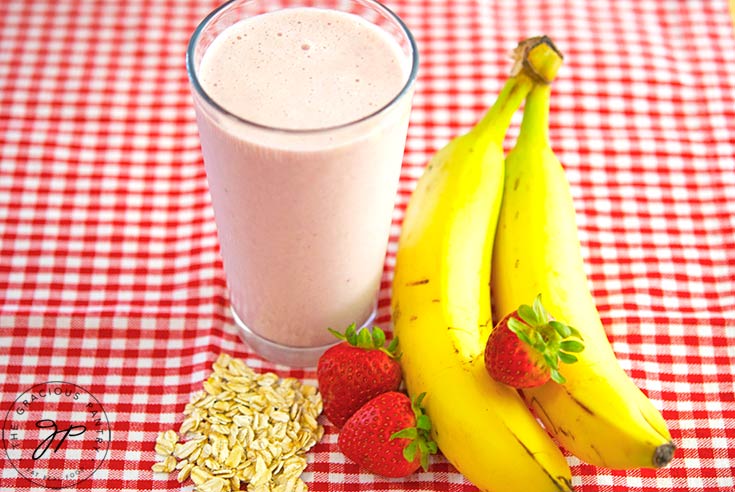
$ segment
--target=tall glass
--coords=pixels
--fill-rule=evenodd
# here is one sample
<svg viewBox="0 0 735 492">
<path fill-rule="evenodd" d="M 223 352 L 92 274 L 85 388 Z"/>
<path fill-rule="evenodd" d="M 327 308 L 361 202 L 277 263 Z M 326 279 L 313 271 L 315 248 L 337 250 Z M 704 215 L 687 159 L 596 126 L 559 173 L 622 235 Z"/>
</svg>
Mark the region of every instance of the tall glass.
<svg viewBox="0 0 735 492">
<path fill-rule="evenodd" d="M 326 328 L 343 329 L 352 322 L 362 327 L 373 323 L 402 160 L 418 63 L 416 44 L 406 25 L 384 5 L 372 0 L 233 0 L 216 9 L 201 22 L 191 38 L 187 53 L 187 66 L 232 310 L 241 338 L 263 357 L 275 362 L 295 366 L 313 366 L 322 352 L 336 341 Z M 203 80 L 202 63 L 205 59 L 209 71 L 228 63 L 225 57 L 206 59 L 207 50 L 234 32 L 227 29 L 256 17 L 301 7 L 318 8 L 320 13 L 345 12 L 362 19 L 355 28 L 367 21 L 396 47 L 380 52 L 376 43 L 352 57 L 362 71 L 360 76 L 348 77 L 315 107 L 298 107 L 307 100 L 295 98 L 285 110 L 303 111 L 299 121 L 272 124 L 276 109 L 266 107 L 261 118 L 243 114 L 270 100 L 283 100 L 281 94 L 225 102 Z M 378 66 L 393 57 L 402 69 L 399 82 L 387 99 L 366 112 L 350 114 L 360 98 L 360 88 L 382 83 L 382 68 L 365 72 L 365 67 Z M 318 40 L 304 38 L 301 48 L 309 56 L 347 49 L 339 43 L 321 46 Z M 310 80 L 301 80 L 297 56 L 285 60 L 293 91 L 300 91 Z M 261 46 L 268 62 L 286 55 L 267 40 Z M 337 122 L 316 127 L 302 122 L 319 112 Z M 337 66 L 327 59 L 313 77 L 330 76 Z M 236 73 L 246 85 L 251 71 L 246 69 Z M 291 34 L 279 31 L 274 43 Z M 334 24 L 324 16 L 324 26 Z M 348 115 L 342 122 L 337 115 Z"/>
</svg>

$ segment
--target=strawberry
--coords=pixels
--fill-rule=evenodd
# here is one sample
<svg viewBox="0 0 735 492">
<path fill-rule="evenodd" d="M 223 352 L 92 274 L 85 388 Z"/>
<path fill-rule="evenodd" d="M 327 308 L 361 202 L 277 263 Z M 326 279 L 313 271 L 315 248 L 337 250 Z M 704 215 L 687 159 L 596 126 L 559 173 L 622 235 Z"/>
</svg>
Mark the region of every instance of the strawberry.
<svg viewBox="0 0 735 492">
<path fill-rule="evenodd" d="M 523 304 L 515 311 L 507 315 L 497 323 L 488 339 L 484 355 L 486 369 L 492 377 L 498 381 L 516 388 L 526 388 L 542 385 L 550 379 L 560 384 L 567 382 L 559 371 L 559 360 L 570 365 L 578 360 L 574 353 L 580 353 L 584 348 L 580 333 L 572 327 L 552 319 L 541 303 L 540 295 L 535 299 L 533 307 Z"/>
<path fill-rule="evenodd" d="M 389 346 L 385 348 L 385 334 L 378 326 L 371 330 L 363 329 L 357 332 L 353 323 L 346 330 L 344 335 L 331 329 L 332 334 L 345 341 L 327 350 L 320 358 L 317 367 L 317 376 L 319 389 L 322 394 L 324 413 L 331 422 L 339 428 L 364 404 L 379 394 L 398 389 L 401 383 L 402 376 L 395 352 L 398 340 L 394 338 Z"/>
<path fill-rule="evenodd" d="M 421 404 L 425 394 L 420 394 L 413 402 L 403 393 L 392 391 L 377 396 L 361 407 L 345 424 L 338 437 L 338 445 L 343 454 L 369 472 L 388 477 L 404 477 L 413 473 L 421 466 L 425 471 L 428 466 L 428 455 L 437 452 L 437 444 L 430 439 L 431 424 L 429 418 L 423 412 Z"/>
</svg>

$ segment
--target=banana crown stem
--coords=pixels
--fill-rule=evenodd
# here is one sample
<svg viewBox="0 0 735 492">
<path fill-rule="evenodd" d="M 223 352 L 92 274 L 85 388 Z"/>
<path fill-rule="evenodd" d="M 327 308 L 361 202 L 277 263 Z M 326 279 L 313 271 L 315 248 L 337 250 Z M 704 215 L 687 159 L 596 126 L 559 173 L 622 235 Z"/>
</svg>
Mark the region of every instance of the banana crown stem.
<svg viewBox="0 0 735 492">
<path fill-rule="evenodd" d="M 510 75 L 515 75 L 523 70 L 537 82 L 541 84 L 550 84 L 555 77 L 563 61 L 563 55 L 556 47 L 548 36 L 540 36 L 527 39 L 521 42 L 516 49 L 514 53 L 516 61 Z"/>
<path fill-rule="evenodd" d="M 563 61 L 563 56 L 547 36 L 541 36 L 527 39 L 521 42 L 514 51 L 515 63 L 511 71 L 511 75 L 505 84 L 496 101 L 471 132 L 483 139 L 487 139 L 500 145 L 505 137 L 513 115 L 531 90 L 538 86 L 547 86 L 554 78 Z"/>
</svg>

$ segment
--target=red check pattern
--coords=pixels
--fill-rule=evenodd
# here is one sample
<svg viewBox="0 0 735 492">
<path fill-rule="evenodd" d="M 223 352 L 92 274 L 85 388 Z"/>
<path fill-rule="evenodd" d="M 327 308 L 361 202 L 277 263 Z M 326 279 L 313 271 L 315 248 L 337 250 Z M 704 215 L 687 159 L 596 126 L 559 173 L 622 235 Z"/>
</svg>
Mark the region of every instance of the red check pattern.
<svg viewBox="0 0 735 492">
<path fill-rule="evenodd" d="M 0 2 L 0 412 L 4 419 L 17 397 L 37 383 L 64 380 L 87 389 L 105 408 L 113 434 L 106 460 L 90 478 L 69 489 L 98 491 L 191 490 L 171 480 L 153 476 L 155 434 L 180 422 L 183 408 L 221 351 L 243 358 L 253 367 L 316 382 L 314 372 L 274 366 L 257 357 L 237 337 L 227 308 L 225 284 L 184 66 L 184 48 L 195 26 L 217 3 L 211 0 L 40 0 Z M 517 0 L 389 0 L 417 36 L 421 55 L 421 69 L 380 300 L 379 324 L 390 329 L 389 294 L 397 238 L 405 206 L 427 159 L 454 135 L 470 127 L 494 99 L 511 65 L 507 55 L 520 38 L 548 33 L 567 57 L 554 87 L 550 136 L 572 184 L 588 274 L 596 301 L 622 365 L 662 411 L 680 448 L 671 466 L 660 471 L 614 471 L 588 466 L 569 456 L 576 489 L 583 492 L 642 491 L 726 492 L 735 489 L 735 116 L 735 38 L 726 0 Z M 444 459 L 435 458 L 428 470 L 404 480 L 385 480 L 362 472 L 338 452 L 336 430 L 327 424 L 325 439 L 310 452 L 305 480 L 313 491 L 404 490 L 475 491 Z M 1 452 L 0 487 L 2 491 L 44 490 L 24 479 Z M 516 120 L 506 143 L 510 146 L 519 124 Z"/>
</svg>

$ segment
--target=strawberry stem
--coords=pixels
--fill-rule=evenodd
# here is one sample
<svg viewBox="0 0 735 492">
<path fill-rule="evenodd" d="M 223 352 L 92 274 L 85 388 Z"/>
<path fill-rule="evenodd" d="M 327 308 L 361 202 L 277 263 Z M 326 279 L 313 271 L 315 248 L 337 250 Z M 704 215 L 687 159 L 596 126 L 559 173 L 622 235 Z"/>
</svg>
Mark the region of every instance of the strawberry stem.
<svg viewBox="0 0 735 492">
<path fill-rule="evenodd" d="M 551 379 L 557 383 L 564 384 L 566 380 L 559 370 L 559 361 L 569 365 L 579 360 L 574 354 L 584 351 L 584 346 L 580 332 L 575 328 L 553 319 L 541 302 L 541 293 L 535 299 L 532 306 L 524 304 L 517 309 L 518 318 L 512 317 L 508 320 L 508 328 L 517 335 L 520 340 L 530 346 L 540 354 L 549 370 Z"/>
<path fill-rule="evenodd" d="M 437 444 L 431 439 L 431 423 L 430 419 L 424 412 L 421 404 L 426 394 L 425 392 L 418 395 L 412 402 L 412 408 L 414 413 L 416 424 L 414 427 L 408 427 L 394 433 L 390 436 L 390 440 L 402 438 L 411 440 L 403 449 L 403 456 L 409 462 L 413 462 L 416 457 L 416 453 L 418 453 L 421 466 L 425 472 L 428 467 L 428 458 L 430 454 L 435 454 L 438 450 Z"/>
<path fill-rule="evenodd" d="M 328 327 L 329 332 L 339 339 L 345 341 L 350 345 L 368 350 L 380 350 L 393 359 L 398 359 L 401 355 L 396 353 L 398 342 L 398 338 L 394 336 L 387 348 L 385 347 L 386 337 L 385 332 L 380 328 L 375 326 L 371 329 L 363 328 L 358 331 L 354 322 L 346 328 L 344 334 Z"/>
</svg>

